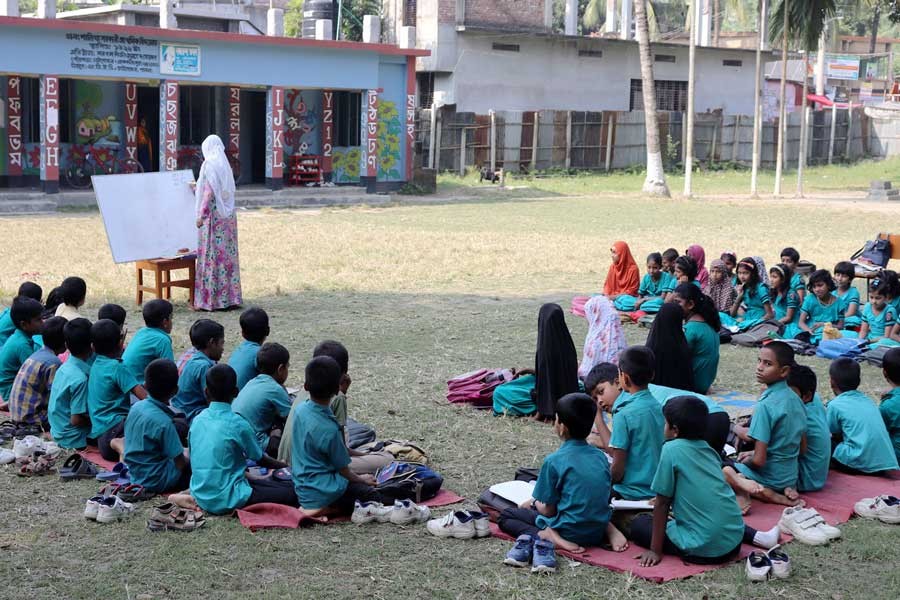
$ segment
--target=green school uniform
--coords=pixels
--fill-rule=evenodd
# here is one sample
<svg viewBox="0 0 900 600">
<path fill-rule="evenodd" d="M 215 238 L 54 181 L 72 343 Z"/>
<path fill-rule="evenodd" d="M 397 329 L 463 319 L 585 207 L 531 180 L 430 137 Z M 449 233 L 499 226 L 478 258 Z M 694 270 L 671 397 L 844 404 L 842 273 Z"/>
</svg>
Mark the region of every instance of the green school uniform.
<svg viewBox="0 0 900 600">
<path fill-rule="evenodd" d="M 829 469 L 831 453 L 831 435 L 828 427 L 825 408 L 819 395 L 815 394 L 812 400 L 804 405 L 806 416 L 806 434 L 807 444 L 806 453 L 799 456 L 799 467 L 798 490 L 802 492 L 810 492 L 822 489 L 826 482 Z"/>
<path fill-rule="evenodd" d="M 768 386 L 759 399 L 751 421 L 749 436 L 753 439 L 767 444 L 767 457 L 765 465 L 760 470 L 753 470 L 748 464 L 736 463 L 735 467 L 744 475 L 780 493 L 787 487 L 796 487 L 799 470 L 799 457 L 801 438 L 806 429 L 806 414 L 802 401 L 787 385 L 784 380 Z"/>
<path fill-rule="evenodd" d="M 190 483 L 190 491 L 201 508 L 213 514 L 226 514 L 245 505 L 252 494 L 252 488 L 245 477 L 246 459 L 257 461 L 263 456 L 251 427 L 246 420 L 232 412 L 231 405 L 219 402 L 211 402 L 206 410 L 201 411 L 192 422 L 189 433 L 189 446 L 192 473 Z"/>
<path fill-rule="evenodd" d="M 897 460 L 900 462 L 900 388 L 893 388 L 891 391 L 883 396 L 879 408 L 880 413 L 884 422 L 892 443 Z"/>
<path fill-rule="evenodd" d="M 863 308 L 861 312 L 861 321 L 867 324 L 869 328 L 867 339 L 873 339 L 885 336 L 887 331 L 895 325 L 896 321 L 896 315 L 894 309 L 888 303 L 877 316 L 872 307 L 871 303 L 867 303 Z"/>
<path fill-rule="evenodd" d="M 348 404 L 346 395 L 342 392 L 338 392 L 331 401 L 330 407 L 337 421 L 342 428 L 345 428 L 348 417 Z"/>
<path fill-rule="evenodd" d="M 718 333 L 704 321 L 688 320 L 684 326 L 684 331 L 692 356 L 692 365 L 695 389 L 701 393 L 707 392 L 716 378 L 719 362 L 720 342 Z"/>
<path fill-rule="evenodd" d="M 296 494 L 301 506 L 308 509 L 325 508 L 341 498 L 348 485 L 348 481 L 338 472 L 350 464 L 350 457 L 341 430 L 329 407 L 320 405 L 310 399 L 296 407 L 292 436 L 293 440 L 291 457 L 292 473 Z"/>
<path fill-rule="evenodd" d="M 841 434 L 843 439 L 834 449 L 832 457 L 844 465 L 863 472 L 871 473 L 898 468 L 898 461 L 885 424 L 878 409 L 870 398 L 857 390 L 851 390 L 840 394 L 827 404 L 826 412 L 829 429 L 832 434 Z"/>
<path fill-rule="evenodd" d="M 260 344 L 245 339 L 232 353 L 229 359 L 228 363 L 235 371 L 237 375 L 238 389 L 242 390 L 247 383 L 258 375 L 257 364 L 257 354 L 260 348 Z"/>
<path fill-rule="evenodd" d="M 184 414 L 186 419 L 190 422 L 202 411 L 206 408 L 205 388 L 206 384 L 206 372 L 216 363 L 201 351 L 196 351 L 185 364 L 180 374 L 178 384 L 179 392 L 171 401 L 172 407 Z"/>
<path fill-rule="evenodd" d="M 274 425 L 278 417 L 286 418 L 291 410 L 292 402 L 284 387 L 267 374 L 260 374 L 246 384 L 232 404 L 232 411 L 245 418 L 255 432 L 258 443 L 264 452 L 269 442 L 269 432 Z"/>
<path fill-rule="evenodd" d="M 90 425 L 81 429 L 71 424 L 70 420 L 72 415 L 82 414 L 89 415 L 88 400 L 88 378 L 91 368 L 89 363 L 71 355 L 56 372 L 51 389 L 48 411 L 48 418 L 53 439 L 60 447 L 80 449 L 86 446 Z"/>
<path fill-rule="evenodd" d="M 545 458 L 532 495 L 537 501 L 556 506 L 558 512 L 552 517 L 538 516 L 535 523 L 539 529 L 552 528 L 565 539 L 586 547 L 601 545 L 605 538 L 606 530 L 611 514 L 609 503 L 611 480 L 609 462 L 604 453 L 583 440 L 565 440 L 558 450 Z"/>
<path fill-rule="evenodd" d="M 795 309 L 793 319 L 788 323 L 796 323 L 799 319 L 799 310 L 800 305 L 799 298 L 795 290 L 791 289 L 785 294 L 772 295 L 772 305 L 775 317 L 778 321 L 787 315 L 787 311 L 792 308 Z"/>
<path fill-rule="evenodd" d="M 650 274 L 645 274 L 641 281 L 638 292 L 638 297 L 658 297 L 674 288 L 674 277 L 666 272 L 661 272 L 659 280 L 654 281 Z"/>
<path fill-rule="evenodd" d="M 792 275 L 789 285 L 789 289 L 793 291 L 806 291 L 806 286 L 803 275 L 795 271 Z"/>
<path fill-rule="evenodd" d="M 144 382 L 144 372 L 149 363 L 157 359 L 163 359 L 174 360 L 174 356 L 171 338 L 166 332 L 161 329 L 152 327 L 145 327 L 138 330 L 126 348 L 122 356 L 122 360 L 137 380 L 142 383 Z"/>
<path fill-rule="evenodd" d="M 88 407 L 92 425 L 90 437 L 96 439 L 123 421 L 128 415 L 130 407 L 130 392 L 139 383 L 120 359 L 97 355 L 90 370 L 88 386 Z"/>
<path fill-rule="evenodd" d="M 7 340 L 14 332 L 16 328 L 11 318 L 10 309 L 6 307 L 0 315 L 0 350 Z"/>
<path fill-rule="evenodd" d="M 653 384 L 649 384 L 648 389 L 659 402 L 661 407 L 665 406 L 668 400 L 680 396 L 690 396 L 695 397 L 701 400 L 706 404 L 709 414 L 719 413 L 723 413 L 727 412 L 724 408 L 708 396 L 691 391 L 684 390 Z"/>
<path fill-rule="evenodd" d="M 633 500 L 649 498 L 653 496 L 651 485 L 658 463 L 660 451 L 664 441 L 664 420 L 659 402 L 646 388 L 634 394 L 620 395 L 612 407 L 613 423 L 610 446 L 627 452 L 628 458 L 624 475 L 621 481 L 613 485 L 614 491 L 624 499 Z"/>
<path fill-rule="evenodd" d="M 0 350 L 0 397 L 8 399 L 16 376 L 23 363 L 40 348 L 33 340 L 31 335 L 27 334 L 17 327 Z"/>
<path fill-rule="evenodd" d="M 858 326 L 861 322 L 861 317 L 859 311 L 859 307 L 861 303 L 860 294 L 856 287 L 851 284 L 847 291 L 842 294 L 836 290 L 832 293 L 840 302 L 840 309 L 845 316 L 853 304 L 857 306 L 857 312 L 854 316 L 845 318 L 845 327 Z"/>
<path fill-rule="evenodd" d="M 803 302 L 801 308 L 801 313 L 806 313 L 809 317 L 806 325 L 812 329 L 811 325 L 814 323 L 829 323 L 836 324 L 843 319 L 843 311 L 841 310 L 840 301 L 836 299 L 830 305 L 824 306 L 814 294 L 810 293 L 806 297 Z M 820 340 L 823 327 L 820 326 L 812 331 L 811 342 L 816 344 Z"/>
<path fill-rule="evenodd" d="M 765 305 L 771 303 L 768 286 L 763 283 L 759 283 L 751 295 L 744 292 L 743 299 L 743 303 L 745 310 L 742 320 L 746 323 L 753 321 L 760 321 L 765 318 Z"/>
<path fill-rule="evenodd" d="M 658 468 L 652 482 L 652 489 L 655 494 L 671 498 L 673 519 L 669 520 L 666 527 L 666 534 L 673 544 L 689 555 L 711 558 L 722 556 L 736 549 L 743 539 L 744 523 L 734 492 L 726 482 L 722 472 L 721 457 L 702 439 L 689 440 L 676 438 L 668 441 L 662 447 Z"/>
<path fill-rule="evenodd" d="M 137 402 L 131 409 L 126 421 L 125 430 L 125 453 L 124 458 L 129 467 L 129 472 L 132 483 L 141 485 L 151 491 L 159 493 L 171 490 L 177 485 L 182 473 L 176 466 L 174 459 L 183 455 L 183 447 L 173 422 L 174 414 L 167 405 L 149 396 L 145 400 Z"/>
</svg>

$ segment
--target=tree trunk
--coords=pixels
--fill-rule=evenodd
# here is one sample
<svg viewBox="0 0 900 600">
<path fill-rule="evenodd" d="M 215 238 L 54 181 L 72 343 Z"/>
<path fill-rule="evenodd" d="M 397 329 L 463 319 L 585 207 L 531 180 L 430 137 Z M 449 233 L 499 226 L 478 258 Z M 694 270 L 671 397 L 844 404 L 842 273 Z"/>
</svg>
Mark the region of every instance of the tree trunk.
<svg viewBox="0 0 900 600">
<path fill-rule="evenodd" d="M 721 29 L 720 22 L 720 0 L 714 0 L 713 7 L 713 46 L 718 48 L 719 44 L 720 30 Z"/>
<path fill-rule="evenodd" d="M 686 129 L 684 151 L 684 197 L 692 197 L 692 179 L 694 144 L 695 66 L 696 46 L 698 33 L 696 27 L 691 27 L 689 34 L 689 62 L 687 112 L 685 121 L 683 125 Z"/>
<path fill-rule="evenodd" d="M 642 189 L 644 193 L 661 196 L 669 197 L 670 193 L 666 183 L 661 152 L 651 49 L 649 41 L 649 29 L 645 4 L 646 0 L 636 0 L 633 5 L 636 33 L 638 39 L 645 121 L 646 139 L 647 170 L 644 184 Z"/>
<path fill-rule="evenodd" d="M 751 196 L 755 198 L 758 194 L 758 172 L 760 161 L 761 131 L 762 122 L 760 92 L 762 76 L 762 61 L 761 54 L 764 43 L 764 26 L 766 11 L 766 0 L 760 0 L 758 8 L 758 37 L 756 50 L 755 73 L 754 101 L 753 136 L 751 179 Z"/>
<path fill-rule="evenodd" d="M 780 107 L 777 137 L 776 160 L 776 169 L 774 191 L 775 196 L 781 195 L 784 154 L 785 135 L 787 114 L 786 107 L 786 87 L 788 50 L 789 8 L 789 0 L 782 0 L 783 4 L 783 13 L 784 17 L 783 21 L 782 52 L 782 69 L 780 87 Z"/>
<path fill-rule="evenodd" d="M 874 7 L 874 12 L 872 20 L 870 41 L 869 48 L 869 53 L 874 54 L 876 50 L 881 8 L 879 4 Z"/>
<path fill-rule="evenodd" d="M 802 92 L 802 118 L 800 132 L 799 150 L 797 176 L 797 187 L 796 196 L 802 198 L 804 194 L 803 184 L 804 170 L 806 163 L 807 146 L 808 142 L 808 120 L 807 97 L 809 89 L 808 79 L 809 57 L 809 49 L 804 52 L 804 74 Z"/>
</svg>

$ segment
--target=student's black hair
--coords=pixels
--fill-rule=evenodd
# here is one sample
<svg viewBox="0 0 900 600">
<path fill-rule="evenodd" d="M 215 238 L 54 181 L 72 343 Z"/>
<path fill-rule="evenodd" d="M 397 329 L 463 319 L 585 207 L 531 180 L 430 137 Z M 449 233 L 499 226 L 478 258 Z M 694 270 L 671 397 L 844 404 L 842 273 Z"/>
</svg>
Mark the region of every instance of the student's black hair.
<svg viewBox="0 0 900 600">
<path fill-rule="evenodd" d="M 718 312 L 712 299 L 701 291 L 699 287 L 693 283 L 681 283 L 672 291 L 684 300 L 692 302 L 694 306 L 693 312 L 701 316 L 708 326 L 718 333 L 721 327 L 721 320 Z"/>
<path fill-rule="evenodd" d="M 633 384 L 639 387 L 646 387 L 652 380 L 654 374 L 655 358 L 653 351 L 645 346 L 631 346 L 622 351 L 619 356 L 618 361 L 619 370 L 623 373 L 629 376 Z"/>
<path fill-rule="evenodd" d="M 801 396 L 808 394 L 815 394 L 817 387 L 817 378 L 815 373 L 810 367 L 803 365 L 793 365 L 787 379 L 787 385 L 798 390 Z"/>
<path fill-rule="evenodd" d="M 21 329 L 21 322 L 29 321 L 37 317 L 41 317 L 43 311 L 43 307 L 40 302 L 32 298 L 28 297 L 17 296 L 13 300 L 10 309 L 10 317 L 15 327 Z"/>
<path fill-rule="evenodd" d="M 116 352 L 118 349 L 122 333 L 119 325 L 110 319 L 102 319 L 94 323 L 91 327 L 91 338 L 94 350 L 98 354 L 108 356 Z"/>
<path fill-rule="evenodd" d="M 339 365 L 343 374 L 347 373 L 349 369 L 349 354 L 345 346 L 340 342 L 333 340 L 324 340 L 317 345 L 313 352 L 313 357 L 324 356 L 328 356 L 334 359 Z"/>
<path fill-rule="evenodd" d="M 682 272 L 691 282 L 697 278 L 698 268 L 696 261 L 688 255 L 683 255 L 678 257 L 675 261 L 674 267 Z"/>
<path fill-rule="evenodd" d="M 793 368 L 795 364 L 795 353 L 792 347 L 786 343 L 781 341 L 773 341 L 762 346 L 762 348 L 771 350 L 775 356 L 776 362 L 782 367 L 787 366 Z"/>
<path fill-rule="evenodd" d="M 168 400 L 178 393 L 178 381 L 179 377 L 177 365 L 171 360 L 159 358 L 152 361 L 148 364 L 144 372 L 144 377 L 145 381 L 144 386 L 150 396 L 159 401 L 164 402 Z"/>
<path fill-rule="evenodd" d="M 229 365 L 224 363 L 218 363 L 206 371 L 206 389 L 208 393 L 210 401 L 221 402 L 230 404 L 238 392 L 237 385 L 237 375 L 233 368 Z"/>
<path fill-rule="evenodd" d="M 837 288 L 833 278 L 828 270 L 824 269 L 819 269 L 810 274 L 807 286 L 808 291 L 812 294 L 815 284 L 823 282 L 825 283 L 829 291 L 833 291 Z"/>
<path fill-rule="evenodd" d="M 567 427 L 571 439 L 580 440 L 586 439 L 591 431 L 596 414 L 597 406 L 591 397 L 584 393 L 570 393 L 561 397 L 557 403 L 556 414 L 560 422 Z"/>
<path fill-rule="evenodd" d="M 153 328 L 161 328 L 165 320 L 171 318 L 173 314 L 173 306 L 168 300 L 162 299 L 154 299 L 145 303 L 142 308 L 142 315 L 146 326 Z"/>
<path fill-rule="evenodd" d="M 51 290 L 47 297 L 42 315 L 44 319 L 53 316 L 58 306 L 63 303 L 61 288 L 57 287 Z"/>
<path fill-rule="evenodd" d="M 603 362 L 593 366 L 585 378 L 584 383 L 586 393 L 591 394 L 596 387 L 602 383 L 610 383 L 615 381 L 618 377 L 619 369 L 617 365 L 607 362 Z"/>
<path fill-rule="evenodd" d="M 67 348 L 71 354 L 81 356 L 91 351 L 91 332 L 92 324 L 88 319 L 82 318 L 76 318 L 66 323 L 63 329 L 66 345 Z"/>
<path fill-rule="evenodd" d="M 662 253 L 662 257 L 666 260 L 673 263 L 679 257 L 679 252 L 674 248 L 669 248 Z"/>
<path fill-rule="evenodd" d="M 730 262 L 737 263 L 737 257 L 734 253 L 728 252 L 724 252 L 720 255 L 720 259 L 726 262 Z"/>
<path fill-rule="evenodd" d="M 652 252 L 647 256 L 646 263 L 649 264 L 653 263 L 658 265 L 662 267 L 662 255 L 658 252 Z"/>
<path fill-rule="evenodd" d="M 745 296 L 755 296 L 758 290 L 758 286 L 760 282 L 760 275 L 756 264 L 752 257 L 747 257 L 740 260 L 737 264 L 735 270 L 735 274 L 741 267 L 750 272 L 750 277 L 746 283 L 743 283 L 743 287 Z"/>
<path fill-rule="evenodd" d="M 285 347 L 277 343 L 266 343 L 261 346 L 256 355 L 258 371 L 263 374 L 274 375 L 280 365 L 285 365 L 289 364 L 290 358 L 290 353 Z"/>
<path fill-rule="evenodd" d="M 224 329 L 222 325 L 217 322 L 210 319 L 203 318 L 194 322 L 190 329 L 189 335 L 192 345 L 197 349 L 202 351 L 206 349 L 212 341 L 224 338 Z"/>
<path fill-rule="evenodd" d="M 795 248 L 791 247 L 786 247 L 780 253 L 779 257 L 783 257 L 787 256 L 789 258 L 794 262 L 799 262 L 800 258 L 800 254 Z"/>
<path fill-rule="evenodd" d="M 855 390 L 859 387 L 861 380 L 861 371 L 859 363 L 848 357 L 840 357 L 833 360 L 829 369 L 829 375 L 835 387 L 842 393 L 848 391 Z"/>
<path fill-rule="evenodd" d="M 889 282 L 885 280 L 881 279 L 875 279 L 870 282 L 869 289 L 870 294 L 877 294 L 889 297 L 891 296 L 891 287 Z"/>
<path fill-rule="evenodd" d="M 892 348 L 885 353 L 882 361 L 883 373 L 890 382 L 896 385 L 900 385 L 900 348 Z"/>
<path fill-rule="evenodd" d="M 329 356 L 319 356 L 313 358 L 305 367 L 305 388 L 313 399 L 321 400 L 330 399 L 337 394 L 342 374 L 339 364 Z"/>
<path fill-rule="evenodd" d="M 846 261 L 841 261 L 836 264 L 834 268 L 834 275 L 842 274 L 850 277 L 851 283 L 855 276 L 855 267 L 852 262 Z"/>
<path fill-rule="evenodd" d="M 793 270 L 787 264 L 778 264 L 773 266 L 769 269 L 770 275 L 773 271 L 779 274 L 781 282 L 777 288 L 773 287 L 771 288 L 775 293 L 776 296 L 786 295 L 790 291 L 791 287 L 790 285 L 793 274 Z"/>
<path fill-rule="evenodd" d="M 887 269 L 879 271 L 878 275 L 878 279 L 887 281 L 890 289 L 892 298 L 897 298 L 900 294 L 900 278 L 896 272 L 892 270 L 885 270 Z"/>
<path fill-rule="evenodd" d="M 19 286 L 17 295 L 31 298 L 40 302 L 42 299 L 43 291 L 40 285 L 30 281 L 26 281 Z"/>
<path fill-rule="evenodd" d="M 98 311 L 98 320 L 108 319 L 117 323 L 121 328 L 125 323 L 127 315 L 126 310 L 120 305 L 111 303 L 107 303 L 100 307 Z"/>
<path fill-rule="evenodd" d="M 662 410 L 666 422 L 671 426 L 678 429 L 678 439 L 695 440 L 703 440 L 706 432 L 708 417 L 708 408 L 704 402 L 695 396 L 683 395 L 667 400 Z"/>
<path fill-rule="evenodd" d="M 65 278 L 59 287 L 62 300 L 65 304 L 72 306 L 77 306 L 83 303 L 85 299 L 87 291 L 86 282 L 82 278 L 73 276 Z"/>
<path fill-rule="evenodd" d="M 257 307 L 252 307 L 243 311 L 239 319 L 242 335 L 246 340 L 260 344 L 267 338 L 270 332 L 268 315 L 265 310 Z"/>
<path fill-rule="evenodd" d="M 57 354 L 62 354 L 66 348 L 64 330 L 67 320 L 63 317 L 53 317 L 43 322 L 41 330 L 41 335 L 45 346 L 53 351 Z"/>
</svg>

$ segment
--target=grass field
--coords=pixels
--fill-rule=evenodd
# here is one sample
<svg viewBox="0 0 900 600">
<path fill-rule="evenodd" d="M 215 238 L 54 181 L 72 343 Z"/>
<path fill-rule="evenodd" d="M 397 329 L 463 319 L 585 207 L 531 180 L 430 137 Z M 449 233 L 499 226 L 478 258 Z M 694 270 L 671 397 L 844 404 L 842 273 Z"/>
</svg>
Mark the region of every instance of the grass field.
<svg viewBox="0 0 900 600">
<path fill-rule="evenodd" d="M 482 366 L 524 366 L 533 361 L 537 311 L 541 303 L 554 300 L 567 308 L 572 294 L 599 291 L 609 260 L 610 242 L 625 238 L 638 258 L 652 251 L 701 243 L 712 257 L 728 247 L 740 255 L 761 254 L 770 264 L 784 245 L 795 245 L 805 258 L 829 268 L 879 231 L 890 230 L 900 213 L 895 205 L 777 200 L 650 200 L 631 195 L 600 193 L 608 183 L 604 177 L 578 178 L 580 190 L 568 179 L 536 180 L 537 189 L 491 194 L 478 203 L 370 209 L 241 212 L 239 219 L 245 304 L 266 307 L 272 321 L 272 340 L 286 344 L 294 359 L 289 385 L 300 385 L 302 368 L 317 342 L 328 337 L 344 341 L 351 353 L 350 415 L 375 426 L 380 435 L 417 440 L 426 448 L 449 488 L 472 499 L 489 484 L 509 478 L 517 466 L 535 466 L 559 444 L 547 426 L 447 405 L 443 399 L 446 378 Z M 306 530 L 247 532 L 234 519 L 214 518 L 197 534 L 149 534 L 144 528 L 150 502 L 129 522 L 104 526 L 82 519 L 84 500 L 98 490 L 94 482 L 61 483 L 55 478 L 19 479 L 6 467 L 0 475 L 1 597 L 120 598 L 242 597 L 377 598 L 825 598 L 831 600 L 900 597 L 900 529 L 855 520 L 845 526 L 843 539 L 823 549 L 789 544 L 796 575 L 784 582 L 749 585 L 738 565 L 690 579 L 659 585 L 564 560 L 557 576 L 539 578 L 500 564 L 509 544 L 496 540 L 443 542 L 414 527 L 334 525 Z M 112 264 L 99 215 L 0 218 L 0 294 L 6 303 L 21 279 L 35 279 L 48 290 L 66 275 L 79 274 L 89 282 L 89 313 L 108 300 L 128 307 L 131 332 L 142 324 L 133 299 L 133 266 Z M 752 350 L 724 347 L 717 386 L 753 392 L 755 356 Z M 177 353 L 188 345 L 187 330 L 196 314 L 178 307 L 173 337 Z M 237 312 L 214 315 L 225 325 L 228 349 L 238 343 Z M 878 370 L 864 366 L 864 390 L 874 395 L 885 387 Z M 586 332 L 585 321 L 567 317 L 579 350 Z M 628 327 L 629 341 L 640 344 L 647 330 Z M 803 359 L 823 377 L 828 367 L 824 360 Z"/>
</svg>

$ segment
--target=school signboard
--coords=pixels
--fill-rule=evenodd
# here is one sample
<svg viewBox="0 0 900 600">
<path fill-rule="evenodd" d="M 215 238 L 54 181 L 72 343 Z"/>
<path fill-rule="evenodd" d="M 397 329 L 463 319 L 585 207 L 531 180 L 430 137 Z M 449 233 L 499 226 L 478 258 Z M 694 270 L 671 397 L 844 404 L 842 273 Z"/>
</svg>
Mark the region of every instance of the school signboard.
<svg viewBox="0 0 900 600">
<path fill-rule="evenodd" d="M 164 42 L 160 43 L 160 73 L 164 75 L 187 76 L 201 76 L 200 47 L 195 45 L 187 45 Z"/>
<path fill-rule="evenodd" d="M 827 79 L 852 80 L 858 80 L 860 71 L 860 61 L 858 57 L 847 55 L 838 55 L 826 54 L 826 61 L 825 70 Z"/>
</svg>

